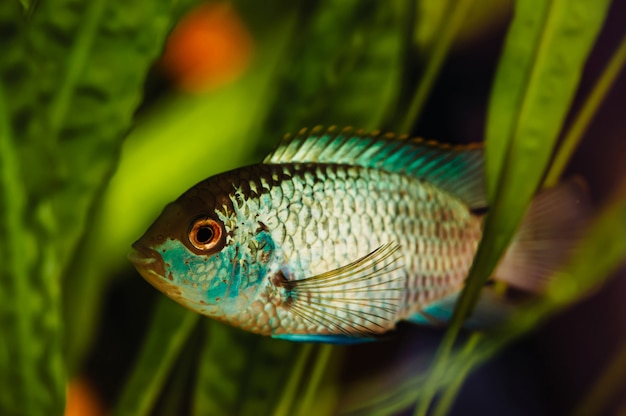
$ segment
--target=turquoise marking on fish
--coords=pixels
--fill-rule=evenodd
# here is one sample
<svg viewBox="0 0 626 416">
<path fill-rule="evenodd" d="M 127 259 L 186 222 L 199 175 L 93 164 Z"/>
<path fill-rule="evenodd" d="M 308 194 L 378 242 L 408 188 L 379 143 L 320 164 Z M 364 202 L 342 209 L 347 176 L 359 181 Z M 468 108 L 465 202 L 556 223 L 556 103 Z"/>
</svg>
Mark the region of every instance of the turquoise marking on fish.
<svg viewBox="0 0 626 416">
<path fill-rule="evenodd" d="M 144 278 L 168 296 L 192 310 L 255 333 L 296 341 L 351 343 L 378 338 L 402 320 L 432 325 L 448 319 L 482 236 L 482 215 L 486 206 L 483 180 L 482 149 L 479 145 L 455 146 L 360 131 L 314 128 L 288 137 L 261 163 L 222 173 L 197 184 L 166 207 L 163 213 L 135 244 L 130 258 Z M 529 291 L 540 291 L 551 268 L 562 260 L 581 220 L 579 188 L 571 183 L 540 195 L 494 277 Z M 503 309 L 479 306 L 475 321 L 492 316 Z M 503 298 L 489 304 L 503 304 Z"/>
</svg>

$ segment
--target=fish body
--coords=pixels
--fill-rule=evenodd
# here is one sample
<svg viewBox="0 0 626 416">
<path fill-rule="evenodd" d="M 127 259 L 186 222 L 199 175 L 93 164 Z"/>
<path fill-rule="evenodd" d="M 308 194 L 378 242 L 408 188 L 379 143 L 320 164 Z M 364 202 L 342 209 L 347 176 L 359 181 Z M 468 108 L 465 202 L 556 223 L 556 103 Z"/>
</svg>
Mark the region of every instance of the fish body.
<svg viewBox="0 0 626 416">
<path fill-rule="evenodd" d="M 482 150 L 478 147 L 456 148 L 402 138 L 320 129 L 287 138 L 264 162 L 217 175 L 194 186 L 169 205 L 141 239 L 135 243 L 131 260 L 150 283 L 183 305 L 199 313 L 258 334 L 294 340 L 343 342 L 373 338 L 393 329 L 398 321 L 436 322 L 429 309 L 459 292 L 467 275 L 482 234 L 482 216 L 476 212 L 485 205 L 482 178 Z"/>
</svg>

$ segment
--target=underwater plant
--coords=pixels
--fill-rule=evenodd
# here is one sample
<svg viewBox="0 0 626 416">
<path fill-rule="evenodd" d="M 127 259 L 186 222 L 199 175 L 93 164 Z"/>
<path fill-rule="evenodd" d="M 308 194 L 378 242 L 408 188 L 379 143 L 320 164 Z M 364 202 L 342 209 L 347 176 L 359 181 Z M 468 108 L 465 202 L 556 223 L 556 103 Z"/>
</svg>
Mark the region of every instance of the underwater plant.
<svg viewBox="0 0 626 416">
<path fill-rule="evenodd" d="M 596 134 L 591 121 L 614 89 L 626 59 L 626 36 L 615 25 L 626 12 L 621 4 L 607 0 L 427 1 L 325 0 L 294 2 L 206 2 L 192 16 L 199 30 L 171 30 L 199 1 L 11 0 L 0 2 L 0 305 L 0 415 L 64 414 L 67 393 L 72 404 L 77 380 L 87 380 L 103 411 L 115 414 L 396 414 L 400 412 L 447 414 L 463 402 L 456 400 L 472 373 L 555 314 L 597 291 L 626 256 L 626 183 L 611 165 L 624 152 L 601 149 L 612 180 L 601 194 L 590 179 L 590 193 L 597 207 L 569 262 L 553 273 L 544 294 L 515 309 L 502 325 L 487 331 L 470 332 L 462 327 L 539 188 L 557 185 L 578 148 Z M 489 208 L 478 253 L 448 328 L 434 331 L 405 324 L 377 345 L 343 346 L 287 342 L 255 335 L 203 318 L 157 293 L 137 275 L 125 258 L 131 246 L 164 206 L 190 186 L 212 175 L 261 160 L 285 133 L 321 124 L 406 133 L 444 142 L 467 143 L 485 138 L 485 170 Z M 579 401 L 563 405 L 579 414 L 600 414 L 618 401 L 626 372 L 624 340 L 616 340 L 615 353 Z M 475 46 L 489 41 L 494 53 L 484 77 L 488 85 L 479 94 L 489 103 L 437 101 L 455 77 L 445 75 L 452 56 L 460 74 L 480 58 Z M 176 33 L 167 49 L 210 42 L 200 60 L 169 49 L 161 62 L 169 33 Z M 611 45 L 603 58 L 590 59 L 601 45 L 600 38 Z M 591 61 L 598 66 L 584 88 L 581 80 Z M 479 74 L 469 71 L 460 80 L 478 80 Z M 476 116 L 464 124 L 456 114 Z M 198 13 L 219 13 L 202 19 Z"/>
</svg>

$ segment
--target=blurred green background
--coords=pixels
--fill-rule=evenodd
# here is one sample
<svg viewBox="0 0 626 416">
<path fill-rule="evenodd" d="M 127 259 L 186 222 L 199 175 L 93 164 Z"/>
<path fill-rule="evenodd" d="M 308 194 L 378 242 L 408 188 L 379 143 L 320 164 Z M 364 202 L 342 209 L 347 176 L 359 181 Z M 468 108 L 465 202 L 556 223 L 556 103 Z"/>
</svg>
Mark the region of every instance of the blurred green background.
<svg viewBox="0 0 626 416">
<path fill-rule="evenodd" d="M 2 278 L 0 286 L 0 414 L 108 414 L 201 415 L 413 414 L 416 402 L 428 409 L 428 391 L 439 392 L 431 411 L 452 414 L 612 414 L 626 411 L 626 279 L 618 267 L 626 252 L 625 153 L 626 80 L 623 74 L 625 3 L 617 1 L 398 0 L 232 1 L 163 0 L 7 1 L 0 3 L 0 192 L 0 251 Z M 197 316 L 164 297 L 139 277 L 125 258 L 131 246 L 168 203 L 197 182 L 219 172 L 260 161 L 285 133 L 320 124 L 379 129 L 455 143 L 486 140 L 494 233 L 485 237 L 502 251 L 548 168 L 553 176 L 583 175 L 598 210 L 575 261 L 566 268 L 544 300 L 514 316 L 503 330 L 480 337 L 462 331 L 444 377 L 435 377 L 431 371 L 445 330 L 402 325 L 385 342 L 347 347 L 289 343 L 263 338 Z M 564 159 L 549 167 L 553 151 Z"/>
</svg>

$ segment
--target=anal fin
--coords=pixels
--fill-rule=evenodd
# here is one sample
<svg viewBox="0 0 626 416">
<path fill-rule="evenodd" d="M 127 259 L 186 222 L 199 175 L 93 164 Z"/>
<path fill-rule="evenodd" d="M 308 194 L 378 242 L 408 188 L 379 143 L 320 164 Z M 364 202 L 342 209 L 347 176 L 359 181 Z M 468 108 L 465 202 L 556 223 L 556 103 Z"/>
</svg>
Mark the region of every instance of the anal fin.
<svg viewBox="0 0 626 416">
<path fill-rule="evenodd" d="M 465 329 L 480 330 L 489 329 L 497 326 L 504 322 L 509 315 L 514 305 L 501 295 L 495 292 L 492 287 L 487 287 L 482 290 L 481 295 L 471 315 L 465 321 L 464 325 Z M 429 326 L 444 326 L 448 325 L 452 317 L 455 306 L 460 296 L 460 292 L 457 292 L 432 303 L 421 310 L 415 313 L 406 319 L 407 321 L 418 325 Z"/>
</svg>

